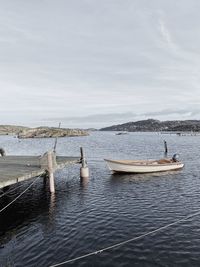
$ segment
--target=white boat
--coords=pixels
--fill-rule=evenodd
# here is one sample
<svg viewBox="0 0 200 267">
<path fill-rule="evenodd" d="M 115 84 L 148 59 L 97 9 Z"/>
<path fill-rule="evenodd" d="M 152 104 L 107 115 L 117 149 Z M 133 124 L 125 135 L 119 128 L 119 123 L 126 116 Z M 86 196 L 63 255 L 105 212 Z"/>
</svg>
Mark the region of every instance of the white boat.
<svg viewBox="0 0 200 267">
<path fill-rule="evenodd" d="M 153 160 L 117 160 L 103 159 L 107 162 L 108 168 L 114 172 L 139 173 L 143 173 L 160 172 L 165 171 L 176 170 L 180 169 L 184 167 L 184 165 L 182 162 L 171 159 L 163 158 L 165 159 Z"/>
</svg>

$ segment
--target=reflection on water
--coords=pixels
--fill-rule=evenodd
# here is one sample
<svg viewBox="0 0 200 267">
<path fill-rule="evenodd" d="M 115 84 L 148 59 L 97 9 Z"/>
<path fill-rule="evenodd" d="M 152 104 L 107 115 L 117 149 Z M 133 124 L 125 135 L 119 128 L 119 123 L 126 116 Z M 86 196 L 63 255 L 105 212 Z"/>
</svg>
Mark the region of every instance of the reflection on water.
<svg viewBox="0 0 200 267">
<path fill-rule="evenodd" d="M 83 177 L 85 178 L 81 177 L 80 180 L 80 186 L 85 189 L 86 188 L 87 188 L 89 181 L 89 177 Z"/>
<path fill-rule="evenodd" d="M 128 181 L 139 181 L 143 182 L 148 180 L 151 179 L 159 177 L 159 178 L 163 176 L 169 178 L 174 178 L 177 176 L 175 175 L 180 175 L 181 171 L 179 170 L 175 170 L 173 171 L 169 171 L 153 173 L 141 173 L 143 174 L 135 173 L 118 173 L 116 172 L 111 174 L 111 181 L 114 182 L 119 182 L 123 180 L 123 182 L 127 180 Z"/>
<path fill-rule="evenodd" d="M 0 215 L 0 266 L 31 266 L 48 266 L 123 241 L 177 220 L 199 209 L 200 203 L 200 165 L 198 143 L 198 138 L 190 136 L 184 137 L 166 136 L 170 156 L 177 152 L 181 155 L 181 159 L 186 165 L 183 170 L 148 174 L 111 174 L 102 158 L 142 159 L 157 158 L 163 157 L 163 142 L 159 141 L 155 133 L 132 133 L 128 135 L 116 136 L 112 133 L 94 132 L 91 136 L 74 138 L 65 138 L 59 139 L 57 148 L 59 155 L 79 155 L 79 147 L 84 146 L 90 169 L 90 179 L 79 179 L 80 166 L 70 166 L 57 172 L 55 176 L 56 194 L 49 194 L 49 181 L 42 178 L 7 210 Z M 69 264 L 71 266 L 183 266 L 199 266 L 200 262 L 199 248 L 200 244 L 199 232 L 200 216 L 193 218 L 167 230 L 112 250 Z M 53 146 L 53 139 L 21 140 L 7 136 L 0 138 L 0 146 L 4 147 L 8 154 L 42 154 Z M 0 198 L 0 208 L 11 201 L 25 189 L 30 182 L 24 182 L 21 187 Z"/>
<path fill-rule="evenodd" d="M 49 211 L 49 219 L 52 220 L 54 216 L 56 201 L 56 194 L 55 193 L 51 193 L 50 196 Z"/>
</svg>

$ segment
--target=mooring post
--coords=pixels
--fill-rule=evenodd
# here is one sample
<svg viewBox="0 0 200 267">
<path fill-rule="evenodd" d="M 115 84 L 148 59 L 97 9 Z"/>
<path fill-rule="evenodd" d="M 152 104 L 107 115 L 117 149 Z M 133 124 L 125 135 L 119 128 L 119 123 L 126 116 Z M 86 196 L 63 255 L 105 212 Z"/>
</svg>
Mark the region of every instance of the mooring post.
<svg viewBox="0 0 200 267">
<path fill-rule="evenodd" d="M 56 153 L 56 149 L 58 140 L 58 136 L 57 138 L 56 136 L 55 141 L 53 152 Z M 61 123 L 60 121 L 58 128 L 60 129 L 61 125 Z"/>
<path fill-rule="evenodd" d="M 82 146 L 80 149 L 81 155 L 81 161 L 82 167 L 80 169 L 80 177 L 83 178 L 88 178 L 89 176 L 89 168 L 88 168 L 86 160 L 84 154 Z"/>
<path fill-rule="evenodd" d="M 7 156 L 6 155 L 5 150 L 2 148 L 0 148 L 0 155 L 3 157 Z"/>
<path fill-rule="evenodd" d="M 168 151 L 168 149 L 166 140 L 164 140 L 164 147 L 165 151 L 164 156 L 167 157 Z"/>
<path fill-rule="evenodd" d="M 55 193 L 55 189 L 54 176 L 53 160 L 53 158 L 52 151 L 48 151 L 47 153 L 48 169 L 49 178 L 50 190 L 51 193 Z"/>
</svg>

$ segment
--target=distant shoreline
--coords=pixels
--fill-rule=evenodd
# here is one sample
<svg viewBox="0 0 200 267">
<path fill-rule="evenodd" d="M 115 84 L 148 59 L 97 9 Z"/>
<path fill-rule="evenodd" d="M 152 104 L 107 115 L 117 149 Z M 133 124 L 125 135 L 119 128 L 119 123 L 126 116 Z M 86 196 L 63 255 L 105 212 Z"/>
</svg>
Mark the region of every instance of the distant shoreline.
<svg viewBox="0 0 200 267">
<path fill-rule="evenodd" d="M 21 126 L 11 125 L 0 125 L 0 135 L 15 135 L 19 138 L 24 138 L 22 139 L 29 138 L 47 138 L 66 137 L 86 136 L 90 135 L 89 134 L 89 132 L 85 130 L 79 129 L 60 128 L 52 127 L 39 127 L 33 128 Z"/>
<path fill-rule="evenodd" d="M 200 120 L 184 120 L 166 121 L 162 121 L 151 119 L 146 119 L 148 120 L 143 120 L 134 122 L 130 122 L 122 124 L 110 126 L 109 127 L 101 128 L 100 131 L 116 131 L 137 132 L 200 132 Z"/>
</svg>

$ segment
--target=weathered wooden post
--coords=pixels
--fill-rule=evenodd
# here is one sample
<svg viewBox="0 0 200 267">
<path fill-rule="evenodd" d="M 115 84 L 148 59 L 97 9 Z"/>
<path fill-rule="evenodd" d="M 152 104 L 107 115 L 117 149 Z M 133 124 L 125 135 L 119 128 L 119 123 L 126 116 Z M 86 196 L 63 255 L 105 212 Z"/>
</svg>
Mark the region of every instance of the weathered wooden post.
<svg viewBox="0 0 200 267">
<path fill-rule="evenodd" d="M 53 161 L 53 156 L 51 151 L 48 151 L 47 155 L 48 163 L 48 171 L 49 175 L 50 191 L 51 193 L 55 193 L 55 189 L 54 176 Z"/>
<path fill-rule="evenodd" d="M 55 142 L 53 152 L 56 153 L 56 150 L 58 138 L 57 136 L 55 139 Z M 58 127 L 60 130 L 61 124 L 60 122 Z"/>
<path fill-rule="evenodd" d="M 164 141 L 164 150 L 165 148 L 164 156 L 167 157 L 168 151 L 167 143 L 165 139 Z"/>
<path fill-rule="evenodd" d="M 87 162 L 84 155 L 83 149 L 81 146 L 80 150 L 81 154 L 81 161 L 82 167 L 80 169 L 80 177 L 83 178 L 88 178 L 89 176 L 89 169 L 87 165 Z"/>
<path fill-rule="evenodd" d="M 51 193 L 55 193 L 54 175 L 54 170 L 55 170 L 57 166 L 56 159 L 56 154 L 52 151 L 47 151 L 40 159 L 40 164 L 41 168 L 46 170 L 48 173 L 49 179 L 49 183 L 50 191 Z"/>
<path fill-rule="evenodd" d="M 0 154 L 2 157 L 6 156 L 5 150 L 2 148 L 0 148 Z"/>
</svg>

